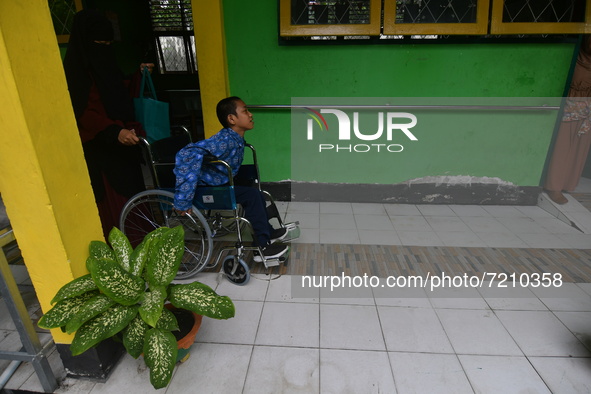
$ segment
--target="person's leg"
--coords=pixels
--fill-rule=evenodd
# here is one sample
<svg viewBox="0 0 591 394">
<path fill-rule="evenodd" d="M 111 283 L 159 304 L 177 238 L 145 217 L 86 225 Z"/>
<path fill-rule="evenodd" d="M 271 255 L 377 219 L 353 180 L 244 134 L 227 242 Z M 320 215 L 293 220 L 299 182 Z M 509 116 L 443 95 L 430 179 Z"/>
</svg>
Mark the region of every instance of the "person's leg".
<svg viewBox="0 0 591 394">
<path fill-rule="evenodd" d="M 574 170 L 573 168 L 575 161 L 577 147 L 580 139 L 577 134 L 581 122 L 575 121 L 569 122 L 562 122 L 559 129 L 555 143 L 545 183 L 544 188 L 550 198 L 555 202 L 559 204 L 564 204 L 569 201 L 562 193 L 566 188 L 566 181 L 570 176 Z"/>
<path fill-rule="evenodd" d="M 262 195 L 258 189 L 252 187 L 240 186 L 235 186 L 234 189 L 237 203 L 241 205 L 244 209 L 245 217 L 252 225 L 258 245 L 263 247 L 269 244 L 271 235 L 271 227 L 268 221 L 266 210 L 265 201 Z"/>
<path fill-rule="evenodd" d="M 572 171 L 567 176 L 564 187 L 564 191 L 573 192 L 577 187 L 581 178 L 591 145 L 591 131 L 577 136 L 578 141 L 574 150 L 573 148 L 573 162 Z"/>
</svg>

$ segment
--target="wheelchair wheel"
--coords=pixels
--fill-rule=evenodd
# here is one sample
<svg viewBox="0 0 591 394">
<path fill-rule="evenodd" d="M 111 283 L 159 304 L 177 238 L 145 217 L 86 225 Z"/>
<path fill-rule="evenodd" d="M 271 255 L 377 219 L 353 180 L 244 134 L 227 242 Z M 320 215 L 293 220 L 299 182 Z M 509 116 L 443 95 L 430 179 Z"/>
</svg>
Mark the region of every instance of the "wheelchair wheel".
<svg viewBox="0 0 591 394">
<path fill-rule="evenodd" d="M 204 268 L 211 256 L 213 243 L 209 227 L 200 212 L 194 206 L 192 215 L 186 215 L 182 216 L 173 209 L 174 194 L 170 192 L 161 190 L 149 190 L 140 193 L 131 198 L 123 208 L 120 220 L 120 229 L 129 239 L 134 248 L 142 241 L 146 234 L 160 227 L 175 227 L 182 224 L 185 232 L 185 252 L 175 279 L 184 279 L 194 276 Z"/>
<path fill-rule="evenodd" d="M 224 260 L 222 265 L 222 269 L 227 278 L 233 283 L 237 285 L 246 285 L 250 278 L 250 274 L 248 265 L 244 261 L 236 256 L 227 256 Z"/>
</svg>

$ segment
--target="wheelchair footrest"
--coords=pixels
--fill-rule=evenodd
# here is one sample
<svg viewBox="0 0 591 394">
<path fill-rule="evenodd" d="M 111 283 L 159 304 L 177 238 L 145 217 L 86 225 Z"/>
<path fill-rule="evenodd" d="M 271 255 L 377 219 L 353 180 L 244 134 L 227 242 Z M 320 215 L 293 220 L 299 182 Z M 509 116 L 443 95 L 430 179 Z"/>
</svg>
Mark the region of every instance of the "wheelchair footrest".
<svg viewBox="0 0 591 394">
<path fill-rule="evenodd" d="M 278 266 L 282 263 L 283 263 L 287 262 L 291 249 L 288 249 L 284 254 L 279 257 L 275 258 L 272 258 L 264 259 L 263 263 L 264 263 L 266 269 Z"/>
<path fill-rule="evenodd" d="M 270 268 L 281 265 L 280 264 L 280 259 L 266 259 L 264 262 L 265 268 Z"/>
<path fill-rule="evenodd" d="M 297 222 L 284 223 L 285 228 L 287 229 L 288 233 L 286 237 L 283 241 L 284 242 L 288 242 L 299 238 L 301 233 L 299 226 L 299 221 L 295 221 Z"/>
<path fill-rule="evenodd" d="M 289 252 L 288 251 L 285 255 L 275 259 L 266 259 L 264 262 L 265 268 L 270 268 L 278 266 L 282 263 L 285 263 L 287 260 Z"/>
</svg>

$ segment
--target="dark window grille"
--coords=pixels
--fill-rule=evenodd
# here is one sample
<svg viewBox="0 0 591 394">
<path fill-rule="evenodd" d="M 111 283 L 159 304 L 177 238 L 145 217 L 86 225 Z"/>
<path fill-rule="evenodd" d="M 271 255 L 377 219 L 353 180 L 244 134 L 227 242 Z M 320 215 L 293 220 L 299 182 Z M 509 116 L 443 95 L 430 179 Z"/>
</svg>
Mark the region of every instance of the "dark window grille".
<svg viewBox="0 0 591 394">
<path fill-rule="evenodd" d="M 576 22 L 584 22 L 585 12 L 585 0 L 505 0 L 503 11 L 503 22 Z"/>
<path fill-rule="evenodd" d="M 196 63 L 194 32 L 191 4 L 191 0 L 149 0 L 151 21 L 156 44 L 159 67 L 163 73 L 197 73 Z"/>
<path fill-rule="evenodd" d="M 77 10 L 74 0 L 49 0 L 48 3 L 53 24 L 56 35 L 69 35 L 71 31 L 73 20 Z"/>
<path fill-rule="evenodd" d="M 370 0 L 337 0 L 321 1 L 299 0 L 292 0 L 291 3 L 292 10 L 291 15 L 291 23 L 294 25 L 322 25 L 345 24 L 370 24 Z"/>
<path fill-rule="evenodd" d="M 396 23 L 476 23 L 476 13 L 477 7 L 476 0 L 398 0 L 396 3 Z"/>
</svg>

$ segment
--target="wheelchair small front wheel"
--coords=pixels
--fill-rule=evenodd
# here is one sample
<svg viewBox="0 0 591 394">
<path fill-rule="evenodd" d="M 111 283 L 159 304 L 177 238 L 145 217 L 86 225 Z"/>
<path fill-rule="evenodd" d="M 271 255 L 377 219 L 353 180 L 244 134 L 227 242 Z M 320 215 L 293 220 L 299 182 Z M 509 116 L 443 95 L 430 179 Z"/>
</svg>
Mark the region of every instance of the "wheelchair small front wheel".
<svg viewBox="0 0 591 394">
<path fill-rule="evenodd" d="M 222 264 L 222 269 L 227 278 L 233 283 L 237 285 L 246 285 L 250 278 L 250 271 L 248 265 L 245 261 L 241 259 L 236 256 L 227 256 L 224 260 Z"/>
</svg>

